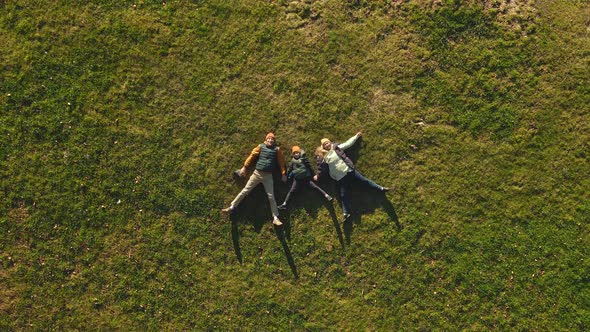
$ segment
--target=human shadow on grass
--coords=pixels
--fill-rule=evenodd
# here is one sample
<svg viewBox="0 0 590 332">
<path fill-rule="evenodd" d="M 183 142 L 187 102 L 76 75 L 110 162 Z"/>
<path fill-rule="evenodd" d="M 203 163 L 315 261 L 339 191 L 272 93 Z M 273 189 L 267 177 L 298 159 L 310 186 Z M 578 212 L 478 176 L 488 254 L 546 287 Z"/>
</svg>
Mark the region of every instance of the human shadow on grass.
<svg viewBox="0 0 590 332">
<path fill-rule="evenodd" d="M 295 264 L 290 250 L 285 238 L 285 234 L 284 227 L 274 227 L 277 237 L 280 241 L 281 243 L 287 259 L 287 261 L 290 267 L 295 279 L 299 278 L 297 271 L 296 265 Z"/>
<path fill-rule="evenodd" d="M 286 222 L 284 230 L 286 238 L 290 240 L 291 238 L 291 231 L 293 227 L 291 220 L 291 214 L 302 209 L 314 220 L 318 220 L 318 215 L 320 210 L 325 209 L 329 212 L 331 221 L 332 220 L 340 245 L 344 248 L 344 239 L 342 230 L 334 206 L 336 200 L 329 201 L 318 191 L 312 188 L 305 187 L 292 194 L 288 204 L 287 210 L 281 210 L 281 216 Z M 330 183 L 326 183 L 323 181 L 318 184 L 322 189 L 333 197 L 335 196 L 334 186 Z M 280 197 L 284 198 L 287 194 L 288 190 L 291 186 L 290 182 L 284 187 L 288 188 L 280 190 Z"/>
<path fill-rule="evenodd" d="M 356 225 L 360 225 L 362 221 L 362 215 L 371 214 L 380 208 L 384 210 L 388 216 L 390 221 L 394 223 L 398 231 L 401 231 L 402 227 L 394 206 L 386 194 L 364 186 L 355 183 L 349 193 L 351 198 L 352 212 L 351 217 L 343 223 L 343 228 L 347 246 L 351 244 L 351 239 L 355 224 Z"/>
<path fill-rule="evenodd" d="M 349 194 L 351 205 L 351 216 L 347 219 L 342 221 L 344 234 L 347 246 L 351 244 L 351 237 L 353 232 L 354 226 L 360 224 L 362 215 L 374 212 L 376 209 L 381 208 L 388 214 L 390 220 L 394 222 L 398 231 L 401 230 L 401 225 L 394 207 L 390 200 L 388 199 L 387 194 L 368 187 L 357 180 L 354 180 L 349 190 Z M 363 146 L 363 137 L 360 137 L 355 145 L 346 150 L 346 154 L 355 164 L 359 156 L 359 153 Z M 338 185 L 332 179 L 333 197 L 337 198 L 333 203 L 342 206 L 342 202 L 340 198 Z M 362 174 L 370 179 L 372 178 L 370 172 L 368 174 L 361 170 L 360 171 Z M 337 225 L 338 221 L 334 214 L 335 225 Z M 389 187 L 389 184 L 383 184 L 385 187 Z"/>
<path fill-rule="evenodd" d="M 231 231 L 232 241 L 236 257 L 240 264 L 243 262 L 243 256 L 241 251 L 239 225 L 252 225 L 255 232 L 260 233 L 266 227 L 272 227 L 276 235 L 282 246 L 288 263 L 295 278 L 298 278 L 297 268 L 290 250 L 285 238 L 285 226 L 289 224 L 288 220 L 282 217 L 283 226 L 274 226 L 272 223 L 272 215 L 270 210 L 267 196 L 262 186 L 257 186 L 250 194 L 243 199 L 234 212 L 229 215 L 231 223 Z"/>
<path fill-rule="evenodd" d="M 231 223 L 231 230 L 232 240 L 237 259 L 241 264 L 243 260 L 239 240 L 240 234 L 238 226 L 241 224 L 246 225 L 251 225 L 256 233 L 260 233 L 265 224 L 271 222 L 272 217 L 268 207 L 268 200 L 263 188 L 260 186 L 255 188 L 252 192 L 242 200 L 233 213 L 229 214 L 229 218 Z"/>
<path fill-rule="evenodd" d="M 386 193 L 380 192 L 366 186 L 358 181 L 354 181 L 349 191 L 351 206 L 351 216 L 345 221 L 343 221 L 343 230 L 347 245 L 350 245 L 354 226 L 361 223 L 362 215 L 372 213 L 377 209 L 382 208 L 387 214 L 390 220 L 394 222 L 398 231 L 401 230 L 401 225 L 394 207 Z M 355 164 L 359 157 L 360 151 L 363 147 L 363 137 L 360 137 L 355 145 L 346 150 L 346 154 Z M 370 179 L 372 178 L 370 173 L 363 170 L 359 170 L 362 174 Z M 338 194 L 337 204 L 341 205 L 341 201 Z M 389 184 L 380 183 L 385 187 L 389 187 Z M 339 192 L 339 187 L 335 185 L 337 193 Z"/>
</svg>

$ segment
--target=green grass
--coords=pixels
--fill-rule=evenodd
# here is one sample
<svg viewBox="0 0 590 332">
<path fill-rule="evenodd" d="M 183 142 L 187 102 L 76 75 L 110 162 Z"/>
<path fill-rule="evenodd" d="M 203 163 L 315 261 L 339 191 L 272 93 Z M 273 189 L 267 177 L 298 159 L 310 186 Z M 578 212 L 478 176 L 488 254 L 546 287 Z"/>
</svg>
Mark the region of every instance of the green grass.
<svg viewBox="0 0 590 332">
<path fill-rule="evenodd" d="M 0 328 L 4 330 L 352 330 L 588 330 L 590 325 L 588 193 L 590 187 L 588 106 L 590 102 L 589 29 L 590 6 L 587 1 L 167 1 L 38 2 L 0 1 L 0 196 Z M 342 224 L 340 204 L 324 204 L 313 191 L 294 199 L 283 230 L 273 230 L 263 190 L 256 190 L 244 200 L 232 221 L 220 213 L 245 184 L 230 177 L 268 130 L 275 130 L 285 151 L 296 143 L 311 153 L 325 135 L 341 142 L 362 129 L 364 136 L 351 153 L 359 169 L 371 179 L 395 188 L 386 198 L 358 186 L 353 190 L 353 223 Z M 277 196 L 282 200 L 288 187 L 275 183 Z M 322 185 L 336 196 L 335 184 L 325 181 Z"/>
</svg>

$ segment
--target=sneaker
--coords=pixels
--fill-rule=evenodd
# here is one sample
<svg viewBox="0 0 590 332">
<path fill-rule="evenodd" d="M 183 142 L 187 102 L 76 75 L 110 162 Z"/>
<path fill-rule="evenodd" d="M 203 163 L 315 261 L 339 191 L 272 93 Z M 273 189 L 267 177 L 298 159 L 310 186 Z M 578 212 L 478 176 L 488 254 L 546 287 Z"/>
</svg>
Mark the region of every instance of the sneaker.
<svg viewBox="0 0 590 332">
<path fill-rule="evenodd" d="M 273 222 L 272 223 L 276 226 L 280 226 L 284 224 L 277 218 L 274 218 Z"/>
<path fill-rule="evenodd" d="M 351 214 L 349 213 L 344 213 L 343 216 L 343 222 L 345 222 L 350 218 Z"/>
<path fill-rule="evenodd" d="M 277 207 L 277 208 L 281 210 L 285 210 L 287 209 L 287 205 L 284 203 L 280 205 Z"/>
<path fill-rule="evenodd" d="M 232 214 L 235 210 L 233 206 L 228 207 L 221 210 L 223 211 L 221 212 L 228 213 Z"/>
<path fill-rule="evenodd" d="M 330 195 L 326 194 L 325 197 L 327 200 L 328 201 L 332 201 L 333 199 Z"/>
</svg>

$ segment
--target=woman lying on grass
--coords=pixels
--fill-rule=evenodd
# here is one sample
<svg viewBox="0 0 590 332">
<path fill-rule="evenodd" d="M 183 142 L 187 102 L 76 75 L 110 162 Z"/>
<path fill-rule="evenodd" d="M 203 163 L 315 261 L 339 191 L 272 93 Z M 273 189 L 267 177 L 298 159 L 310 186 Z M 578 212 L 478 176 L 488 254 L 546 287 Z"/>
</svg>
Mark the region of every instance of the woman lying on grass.
<svg viewBox="0 0 590 332">
<path fill-rule="evenodd" d="M 326 138 L 321 139 L 321 146 L 316 149 L 316 156 L 318 159 L 318 173 L 313 177 L 316 182 L 328 173 L 330 177 L 336 181 L 339 187 L 341 201 L 344 221 L 348 220 L 350 216 L 350 200 L 349 191 L 351 186 L 354 181 L 358 181 L 367 185 L 384 193 L 391 189 L 381 186 L 370 180 L 364 176 L 357 170 L 352 162 L 346 155 L 344 151 L 350 147 L 363 135 L 359 132 L 342 144 L 332 143 L 330 139 Z"/>
</svg>

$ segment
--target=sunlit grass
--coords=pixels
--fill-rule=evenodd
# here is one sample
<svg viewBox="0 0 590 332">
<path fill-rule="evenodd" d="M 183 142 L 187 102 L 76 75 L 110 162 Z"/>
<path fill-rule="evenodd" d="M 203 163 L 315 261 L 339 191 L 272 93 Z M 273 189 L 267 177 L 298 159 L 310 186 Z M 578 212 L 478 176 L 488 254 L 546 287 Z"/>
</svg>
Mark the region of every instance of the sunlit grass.
<svg viewBox="0 0 590 332">
<path fill-rule="evenodd" d="M 589 73 L 587 69 L 589 5 L 582 1 L 390 1 L 271 1 L 154 1 L 85 3 L 73 1 L 41 3 L 32 1 L 0 2 L 1 77 L 0 82 L 0 233 L 0 326 L 4 329 L 205 330 L 586 330 L 590 324 L 588 282 L 588 135 Z M 263 190 L 256 190 L 242 202 L 235 218 L 220 213 L 245 184 L 230 177 L 268 130 L 276 130 L 279 144 L 287 151 L 296 143 L 311 153 L 325 135 L 341 142 L 362 129 L 364 138 L 349 153 L 366 176 L 394 189 L 385 197 L 359 186 L 353 189 L 353 222 L 342 224 L 340 203 L 326 204 L 311 190 L 297 196 L 283 217 L 286 227 L 274 230 Z M 282 200 L 288 188 L 276 181 L 276 194 Z M 337 197 L 336 185 L 326 181 L 320 184 Z"/>
</svg>

